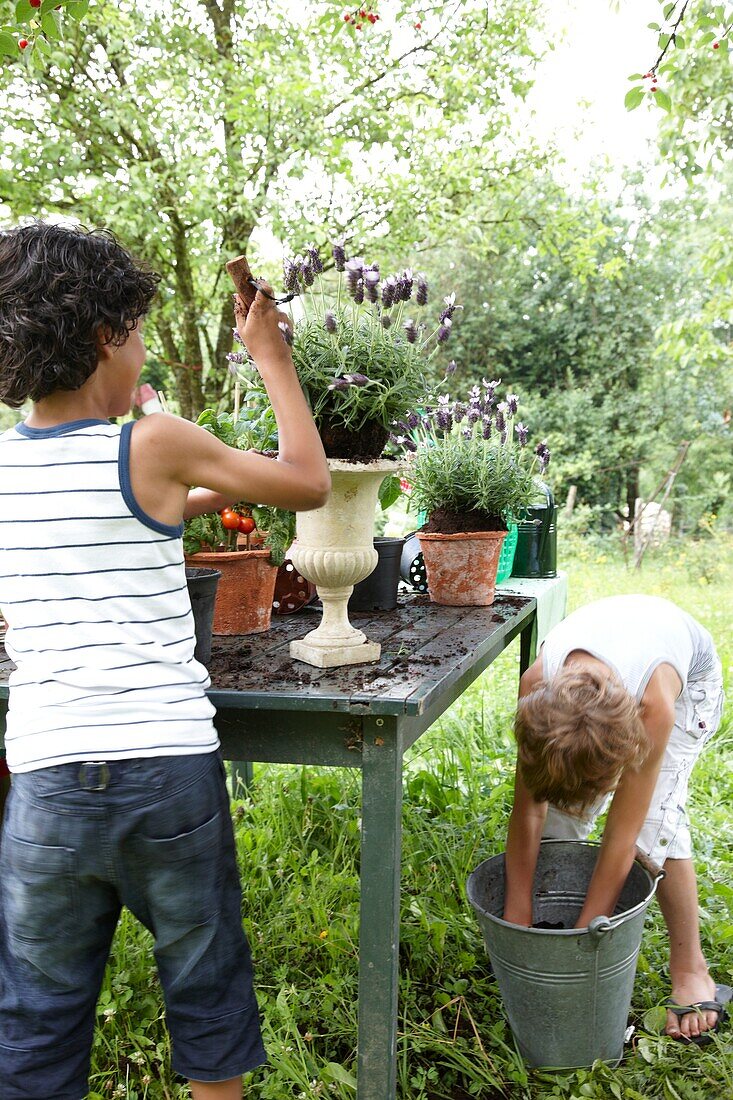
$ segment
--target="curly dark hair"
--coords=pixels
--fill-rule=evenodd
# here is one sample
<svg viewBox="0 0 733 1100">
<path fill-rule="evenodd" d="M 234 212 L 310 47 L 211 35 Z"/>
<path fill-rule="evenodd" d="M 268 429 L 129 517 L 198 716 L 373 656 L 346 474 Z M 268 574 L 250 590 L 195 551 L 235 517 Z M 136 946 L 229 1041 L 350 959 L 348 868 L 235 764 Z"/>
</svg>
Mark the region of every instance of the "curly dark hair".
<svg viewBox="0 0 733 1100">
<path fill-rule="evenodd" d="M 59 390 L 74 391 L 80 388 L 97 369 L 99 332 L 106 332 L 108 343 L 120 347 L 149 308 L 161 276 L 134 260 L 110 231 L 62 226 L 39 221 L 0 231 L 0 401 L 16 409 L 29 397 L 35 402 Z"/>
</svg>

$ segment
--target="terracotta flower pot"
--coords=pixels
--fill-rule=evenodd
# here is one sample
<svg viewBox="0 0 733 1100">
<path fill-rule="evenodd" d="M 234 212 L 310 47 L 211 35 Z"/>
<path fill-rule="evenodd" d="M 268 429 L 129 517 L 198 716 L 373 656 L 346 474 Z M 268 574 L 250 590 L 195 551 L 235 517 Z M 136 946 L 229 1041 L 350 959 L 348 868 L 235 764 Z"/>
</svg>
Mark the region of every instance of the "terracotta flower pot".
<svg viewBox="0 0 733 1100">
<path fill-rule="evenodd" d="M 494 602 L 497 568 L 505 531 L 478 532 L 447 534 L 417 532 L 427 572 L 428 588 L 431 600 L 437 604 L 453 606 L 488 606 Z"/>
<path fill-rule="evenodd" d="M 186 556 L 186 564 L 192 567 L 217 569 L 221 572 L 214 611 L 213 633 L 223 635 L 242 635 L 266 631 L 270 626 L 273 597 L 277 567 L 271 563 L 269 550 L 251 550 L 239 552 L 203 552 Z"/>
</svg>

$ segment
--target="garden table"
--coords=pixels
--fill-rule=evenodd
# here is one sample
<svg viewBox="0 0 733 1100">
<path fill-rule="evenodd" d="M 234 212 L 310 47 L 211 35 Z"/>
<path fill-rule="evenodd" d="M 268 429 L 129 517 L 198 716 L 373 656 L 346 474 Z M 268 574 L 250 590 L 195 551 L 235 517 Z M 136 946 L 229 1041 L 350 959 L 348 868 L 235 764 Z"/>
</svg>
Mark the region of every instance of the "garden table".
<svg viewBox="0 0 733 1100">
<path fill-rule="evenodd" d="M 210 665 L 212 684 L 209 695 L 217 710 L 217 724 L 224 757 L 230 760 L 309 764 L 362 769 L 358 1039 L 358 1100 L 393 1100 L 396 1093 L 396 1046 L 398 1011 L 398 968 L 403 754 L 516 637 L 520 636 L 520 666 L 523 671 L 535 656 L 536 598 L 499 593 L 492 607 L 442 607 L 430 603 L 425 595 L 402 594 L 396 612 L 352 615 L 352 620 L 383 648 L 380 663 L 323 670 L 290 659 L 289 641 L 306 633 L 314 610 L 274 620 L 270 631 L 257 635 L 215 638 Z M 0 738 L 3 730 L 11 663 L 0 647 Z M 246 776 L 246 764 L 234 767 Z"/>
</svg>

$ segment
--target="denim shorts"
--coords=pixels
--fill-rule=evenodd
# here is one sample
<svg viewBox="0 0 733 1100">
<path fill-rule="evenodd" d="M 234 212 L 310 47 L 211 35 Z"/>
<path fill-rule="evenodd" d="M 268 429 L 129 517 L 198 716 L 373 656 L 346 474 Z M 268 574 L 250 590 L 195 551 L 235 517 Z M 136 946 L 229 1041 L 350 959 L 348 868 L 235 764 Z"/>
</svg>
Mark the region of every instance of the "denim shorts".
<svg viewBox="0 0 733 1100">
<path fill-rule="evenodd" d="M 151 931 L 173 1050 L 172 1069 L 189 1079 L 211 1082 L 235 1077 L 266 1061 L 253 987 L 250 951 L 242 928 L 240 887 L 224 772 L 219 752 L 205 754 L 61 765 L 15 775 L 5 817 L 0 854 L 0 1098 L 6 1100 L 79 1100 L 86 1095 L 96 1004 L 114 932 L 123 904 Z"/>
<path fill-rule="evenodd" d="M 722 669 L 716 654 L 711 670 L 704 677 L 686 685 L 677 700 L 675 707 L 675 723 L 668 742 L 645 822 L 637 840 L 638 847 L 661 867 L 667 858 L 688 859 L 692 857 L 692 844 L 686 808 L 690 775 L 697 760 L 720 724 L 724 700 Z M 603 796 L 580 817 L 565 813 L 550 805 L 542 835 L 549 838 L 586 840 L 596 820 L 608 808 L 613 793 Z"/>
</svg>

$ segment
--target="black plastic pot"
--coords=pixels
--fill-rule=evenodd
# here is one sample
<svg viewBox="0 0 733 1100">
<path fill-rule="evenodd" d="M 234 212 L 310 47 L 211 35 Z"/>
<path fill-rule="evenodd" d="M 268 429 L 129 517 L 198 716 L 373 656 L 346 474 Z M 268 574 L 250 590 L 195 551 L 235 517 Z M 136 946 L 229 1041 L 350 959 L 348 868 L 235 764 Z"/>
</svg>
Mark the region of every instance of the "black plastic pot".
<svg viewBox="0 0 733 1100">
<path fill-rule="evenodd" d="M 190 600 L 194 618 L 196 642 L 194 658 L 206 666 L 211 658 L 212 628 L 216 595 L 221 572 L 215 569 L 187 567 L 185 571 Z"/>
<path fill-rule="evenodd" d="M 378 562 L 373 572 L 355 586 L 348 605 L 349 611 L 391 611 L 397 607 L 397 591 L 400 578 L 400 565 L 404 538 L 374 538 L 374 546 L 378 554 Z"/>
</svg>

